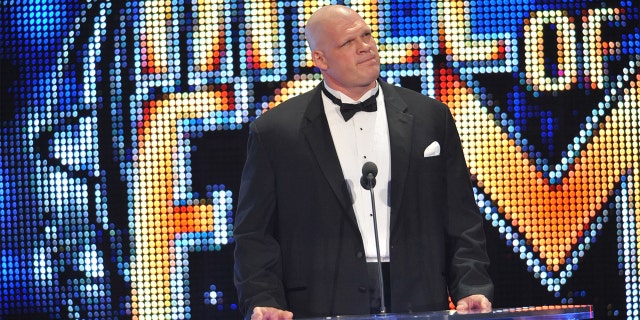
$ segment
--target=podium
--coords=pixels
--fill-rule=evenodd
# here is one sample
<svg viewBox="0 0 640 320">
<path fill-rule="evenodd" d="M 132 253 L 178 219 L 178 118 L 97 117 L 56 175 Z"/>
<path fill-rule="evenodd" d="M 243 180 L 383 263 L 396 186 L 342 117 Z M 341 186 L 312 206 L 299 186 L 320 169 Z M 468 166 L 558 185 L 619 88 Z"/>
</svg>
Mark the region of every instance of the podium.
<svg viewBox="0 0 640 320">
<path fill-rule="evenodd" d="M 409 320 L 407 319 L 418 320 L 424 319 L 433 320 L 442 320 L 446 319 L 459 320 L 481 319 L 524 320 L 562 320 L 593 319 L 592 305 L 556 305 L 554 306 L 538 306 L 495 309 L 487 313 L 459 313 L 454 310 L 441 311 L 418 313 L 398 314 L 358 315 L 312 318 L 305 318 L 305 320 Z"/>
</svg>

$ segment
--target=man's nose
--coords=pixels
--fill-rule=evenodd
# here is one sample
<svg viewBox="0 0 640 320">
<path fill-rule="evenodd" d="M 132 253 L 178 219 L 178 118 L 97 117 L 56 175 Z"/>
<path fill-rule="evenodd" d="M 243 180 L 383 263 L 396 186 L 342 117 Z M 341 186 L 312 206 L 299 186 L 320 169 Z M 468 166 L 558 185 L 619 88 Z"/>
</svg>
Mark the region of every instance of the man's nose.
<svg viewBox="0 0 640 320">
<path fill-rule="evenodd" d="M 359 43 L 359 52 L 362 53 L 368 53 L 372 51 L 372 46 L 369 42 L 364 40 L 360 40 Z"/>
</svg>

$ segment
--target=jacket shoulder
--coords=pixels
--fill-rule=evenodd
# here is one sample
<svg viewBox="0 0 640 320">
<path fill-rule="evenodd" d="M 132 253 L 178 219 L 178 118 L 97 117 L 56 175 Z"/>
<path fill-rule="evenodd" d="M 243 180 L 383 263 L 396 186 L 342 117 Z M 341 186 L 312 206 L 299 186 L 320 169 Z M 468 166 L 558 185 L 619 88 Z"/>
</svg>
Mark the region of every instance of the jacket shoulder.
<svg viewBox="0 0 640 320">
<path fill-rule="evenodd" d="M 408 106 L 409 110 L 428 111 L 448 112 L 449 110 L 447 105 L 440 101 L 409 88 L 399 86 L 383 82 L 382 87 L 385 92 L 385 96 L 392 95 L 399 97 Z"/>
</svg>

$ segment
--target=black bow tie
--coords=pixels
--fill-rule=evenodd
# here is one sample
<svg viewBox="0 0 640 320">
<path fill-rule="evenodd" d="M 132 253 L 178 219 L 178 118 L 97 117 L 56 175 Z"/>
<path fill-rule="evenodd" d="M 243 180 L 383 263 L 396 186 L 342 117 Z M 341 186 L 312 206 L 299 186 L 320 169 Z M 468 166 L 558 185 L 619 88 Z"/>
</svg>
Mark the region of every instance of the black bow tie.
<svg viewBox="0 0 640 320">
<path fill-rule="evenodd" d="M 323 83 L 322 90 L 324 93 L 332 102 L 340 107 L 340 111 L 345 121 L 347 121 L 354 116 L 356 112 L 360 111 L 371 112 L 375 112 L 377 109 L 377 105 L 376 100 L 380 90 L 378 89 L 375 94 L 364 101 L 356 104 L 344 103 L 339 99 L 333 95 L 327 90 Z"/>
</svg>

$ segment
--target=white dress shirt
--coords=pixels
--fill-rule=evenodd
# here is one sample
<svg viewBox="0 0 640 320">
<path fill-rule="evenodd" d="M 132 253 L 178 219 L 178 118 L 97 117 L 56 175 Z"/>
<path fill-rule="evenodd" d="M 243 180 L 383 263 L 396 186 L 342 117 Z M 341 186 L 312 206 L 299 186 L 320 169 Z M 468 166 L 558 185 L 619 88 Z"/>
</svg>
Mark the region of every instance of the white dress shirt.
<svg viewBox="0 0 640 320">
<path fill-rule="evenodd" d="M 374 194 L 381 257 L 383 262 L 389 262 L 389 226 L 390 208 L 389 204 L 390 158 L 390 151 L 388 127 L 384 98 L 384 92 L 380 91 L 377 100 L 377 112 L 357 112 L 349 121 L 344 121 L 339 107 L 323 94 L 323 103 L 333 141 L 339 160 L 351 197 L 358 224 L 363 241 L 367 262 L 376 262 L 377 260 L 373 218 L 370 191 L 363 188 L 360 183 L 363 164 L 369 161 L 375 163 L 378 169 Z M 381 89 L 379 85 L 362 96 L 359 100 L 355 101 L 337 91 L 332 89 L 325 84 L 327 90 L 344 103 L 357 103 L 365 100 Z"/>
</svg>

